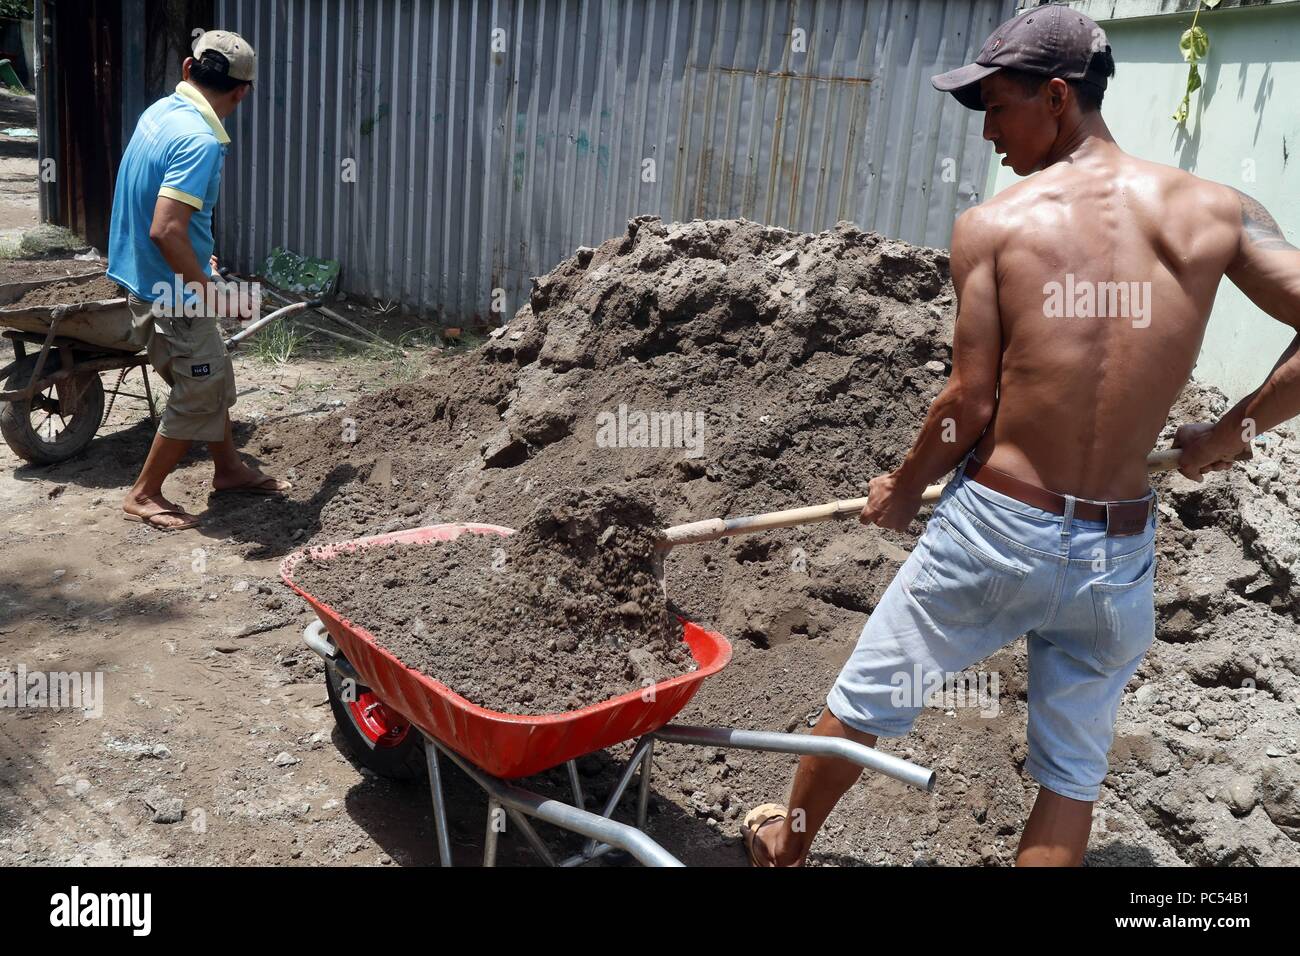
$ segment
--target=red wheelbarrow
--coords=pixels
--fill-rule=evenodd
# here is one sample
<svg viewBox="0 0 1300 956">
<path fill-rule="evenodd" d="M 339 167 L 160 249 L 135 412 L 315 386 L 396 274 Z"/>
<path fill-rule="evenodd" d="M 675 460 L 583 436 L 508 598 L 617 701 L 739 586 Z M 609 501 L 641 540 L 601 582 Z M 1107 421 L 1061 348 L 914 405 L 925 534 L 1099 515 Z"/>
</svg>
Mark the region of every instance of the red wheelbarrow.
<svg viewBox="0 0 1300 956">
<path fill-rule="evenodd" d="M 931 770 L 851 741 L 806 735 L 669 724 L 705 681 L 731 659 L 731 647 L 724 637 L 683 620 L 683 635 L 698 669 L 575 711 L 537 716 L 510 715 L 477 706 L 436 680 L 407 666 L 377 643 L 373 635 L 297 585 L 292 572 L 306 554 L 326 560 L 337 553 L 380 545 L 434 546 L 466 533 L 508 536 L 513 529 L 487 524 L 458 523 L 428 526 L 294 552 L 281 563 L 282 581 L 310 604 L 320 619 L 304 630 L 304 641 L 326 663 L 326 683 L 333 714 L 348 745 L 362 764 L 384 776 L 404 779 L 426 771 L 430 781 L 440 862 L 452 865 L 439 756 L 448 757 L 488 794 L 488 818 L 483 863 L 493 866 L 504 813 L 547 865 L 575 866 L 619 849 L 646 865 L 682 865 L 645 832 L 653 752 L 656 742 L 839 757 L 929 791 L 936 777 Z M 600 815 L 586 810 L 575 759 L 634 739 L 633 751 Z M 575 803 L 546 798 L 507 781 L 532 775 L 565 764 Z M 534 818 L 588 838 L 580 852 L 558 861 L 532 824 Z M 639 769 L 635 826 L 614 820 L 612 815 Z"/>
</svg>

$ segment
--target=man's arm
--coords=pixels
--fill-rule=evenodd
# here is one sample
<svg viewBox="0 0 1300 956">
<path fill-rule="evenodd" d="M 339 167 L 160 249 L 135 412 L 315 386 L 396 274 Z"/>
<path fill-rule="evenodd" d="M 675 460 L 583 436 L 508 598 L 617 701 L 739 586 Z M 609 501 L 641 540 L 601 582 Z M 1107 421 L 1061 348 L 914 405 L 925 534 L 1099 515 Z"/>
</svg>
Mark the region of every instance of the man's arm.
<svg viewBox="0 0 1300 956">
<path fill-rule="evenodd" d="M 897 470 L 873 480 L 868 491 L 870 503 L 862 514 L 861 521 L 904 531 L 919 509 L 925 488 L 952 470 L 982 436 L 996 408 L 1002 348 L 1001 322 L 998 303 L 994 232 L 982 206 L 964 212 L 955 222 L 952 241 L 951 269 L 958 305 L 953 344 L 953 368 L 947 384 L 931 405 L 913 447 Z"/>
<path fill-rule="evenodd" d="M 1184 449 L 1180 470 L 1186 476 L 1199 482 L 1205 470 L 1223 470 L 1239 455 L 1249 456 L 1250 439 L 1300 414 L 1300 250 L 1286 240 L 1279 225 L 1257 200 L 1234 189 L 1239 200 L 1241 221 L 1238 250 L 1225 275 L 1260 309 L 1298 332 L 1262 384 L 1222 416 L 1212 427 L 1191 425 L 1180 428 L 1173 444 Z"/>
<path fill-rule="evenodd" d="M 199 288 L 203 303 L 213 303 L 216 309 L 214 317 L 235 317 L 239 315 L 238 299 L 229 295 L 223 285 L 215 281 L 216 259 L 213 255 L 207 272 L 201 266 L 189 238 L 189 222 L 195 208 L 185 202 L 161 194 L 157 199 L 149 237 L 158 247 L 165 261 L 182 280 L 187 288 Z"/>
<path fill-rule="evenodd" d="M 210 276 L 202 269 L 189 238 L 189 223 L 195 208 L 185 202 L 160 194 L 156 201 L 154 214 L 150 230 L 150 238 L 158 247 L 164 259 L 177 275 L 182 276 L 184 284 L 195 283 L 202 289 L 210 280 Z"/>
</svg>

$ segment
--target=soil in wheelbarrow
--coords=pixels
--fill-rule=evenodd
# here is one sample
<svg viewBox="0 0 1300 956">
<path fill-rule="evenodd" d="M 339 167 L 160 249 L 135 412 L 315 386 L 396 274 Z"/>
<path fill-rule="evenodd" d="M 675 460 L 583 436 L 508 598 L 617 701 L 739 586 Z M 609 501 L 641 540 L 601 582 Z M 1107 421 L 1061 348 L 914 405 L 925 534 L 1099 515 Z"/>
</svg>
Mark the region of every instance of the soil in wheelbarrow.
<svg viewBox="0 0 1300 956">
<path fill-rule="evenodd" d="M 19 299 L 11 303 L 3 308 L 34 308 L 95 302 L 122 298 L 125 294 L 115 282 L 104 275 L 95 279 L 85 282 L 62 281 L 30 290 Z"/>
<path fill-rule="evenodd" d="M 670 612 L 654 569 L 655 532 L 661 525 L 650 499 L 632 487 L 605 487 L 558 492 L 539 505 L 512 537 L 463 533 L 456 541 L 378 546 L 325 558 L 307 557 L 294 572 L 298 585 L 364 628 L 403 662 L 449 686 L 468 700 L 490 709 L 513 714 L 543 714 L 574 710 L 694 670 L 694 662 L 681 637 L 681 625 Z"/>
</svg>

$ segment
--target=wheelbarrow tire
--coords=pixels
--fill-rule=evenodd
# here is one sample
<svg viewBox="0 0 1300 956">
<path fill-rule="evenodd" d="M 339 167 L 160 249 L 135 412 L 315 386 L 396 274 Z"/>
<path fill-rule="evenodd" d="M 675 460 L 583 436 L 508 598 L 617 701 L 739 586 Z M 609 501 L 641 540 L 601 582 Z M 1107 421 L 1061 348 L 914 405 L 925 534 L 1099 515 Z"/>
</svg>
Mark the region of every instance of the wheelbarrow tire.
<svg viewBox="0 0 1300 956">
<path fill-rule="evenodd" d="M 105 395 L 102 382 L 97 372 L 84 372 L 74 378 L 84 389 L 80 407 L 60 434 L 52 441 L 41 437 L 32 423 L 33 399 L 0 403 L 0 434 L 16 455 L 33 464 L 50 465 L 69 460 L 83 451 L 95 436 L 101 423 L 104 411 Z M 5 382 L 4 390 L 21 390 L 30 383 L 39 355 L 29 354 L 20 360 Z M 50 353 L 45 366 L 49 369 L 59 369 L 57 350 Z"/>
<path fill-rule="evenodd" d="M 419 731 L 394 712 L 373 705 L 377 703 L 370 688 L 357 683 L 350 687 L 345 684 L 345 679 L 335 666 L 326 665 L 325 677 L 330 705 L 341 735 L 349 752 L 364 766 L 379 775 L 393 780 L 412 780 L 424 778 L 427 774 L 422 737 Z"/>
</svg>

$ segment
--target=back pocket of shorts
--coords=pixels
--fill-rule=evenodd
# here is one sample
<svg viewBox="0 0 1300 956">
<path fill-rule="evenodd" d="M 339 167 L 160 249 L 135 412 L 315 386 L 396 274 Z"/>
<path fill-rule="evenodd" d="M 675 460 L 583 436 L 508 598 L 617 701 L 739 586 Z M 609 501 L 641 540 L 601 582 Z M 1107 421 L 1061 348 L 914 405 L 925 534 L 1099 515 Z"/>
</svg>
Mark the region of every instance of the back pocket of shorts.
<svg viewBox="0 0 1300 956">
<path fill-rule="evenodd" d="M 1143 654 L 1155 640 L 1154 577 L 1156 567 L 1155 546 L 1153 541 L 1145 557 L 1132 560 L 1131 565 L 1140 569 L 1135 578 L 1125 583 L 1093 582 L 1091 588 L 1097 624 L 1093 656 L 1102 667 L 1117 669 Z M 1119 566 L 1116 576 L 1128 577 L 1133 573 L 1126 568 L 1127 562 Z"/>
<path fill-rule="evenodd" d="M 940 516 L 938 528 L 928 548 L 924 562 L 908 588 L 912 596 L 932 618 L 943 623 L 977 626 L 988 625 L 1005 606 L 1015 599 L 1024 583 L 1026 571 L 989 554 L 967 538 L 944 517 Z"/>
</svg>

